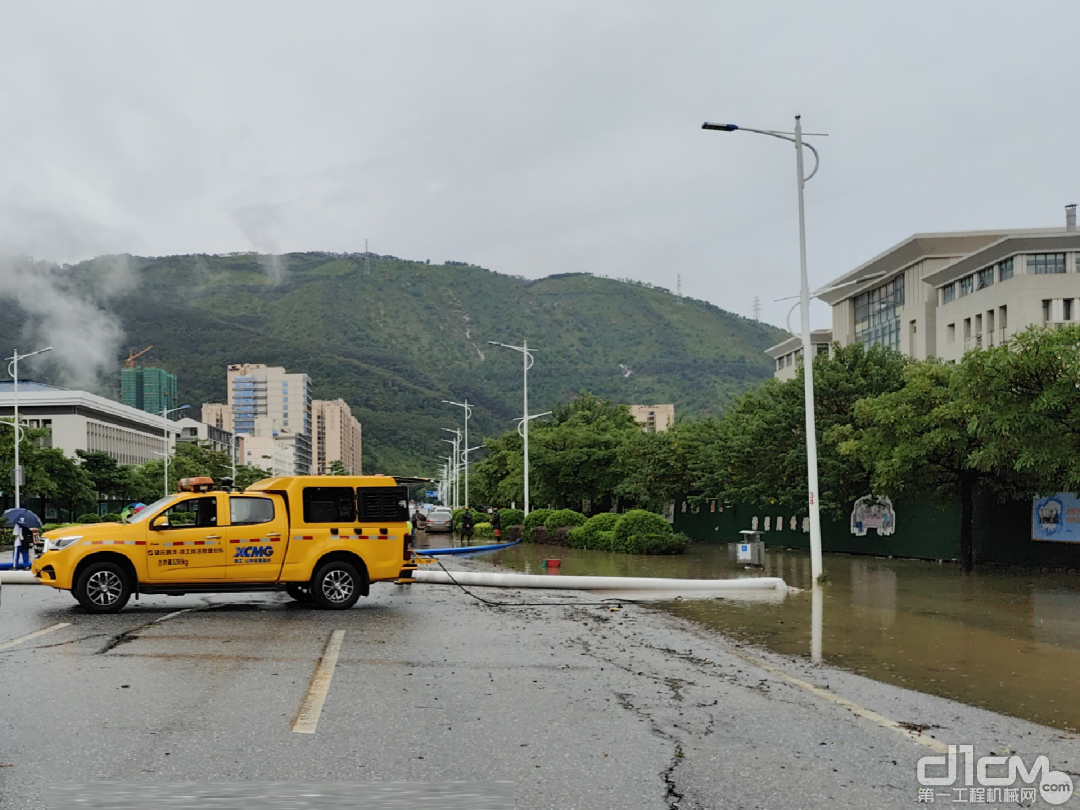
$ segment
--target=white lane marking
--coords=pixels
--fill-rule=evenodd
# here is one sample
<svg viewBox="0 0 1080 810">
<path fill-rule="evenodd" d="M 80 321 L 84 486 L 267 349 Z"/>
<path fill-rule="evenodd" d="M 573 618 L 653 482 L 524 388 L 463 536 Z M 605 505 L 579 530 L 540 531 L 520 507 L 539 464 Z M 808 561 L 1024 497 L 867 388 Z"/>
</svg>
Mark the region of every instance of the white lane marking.
<svg viewBox="0 0 1080 810">
<path fill-rule="evenodd" d="M 336 630 L 332 633 L 314 674 L 307 693 L 292 726 L 292 732 L 311 734 L 315 732 L 331 682 L 342 644 L 344 635 L 344 630 Z"/>
<path fill-rule="evenodd" d="M 71 623 L 59 623 L 50 627 L 35 632 L 2 644 L 0 644 L 0 651 L 8 649 L 24 642 L 47 634 L 61 629 L 70 626 Z"/>
<path fill-rule="evenodd" d="M 891 719 L 796 677 L 777 667 L 772 666 L 752 657 L 732 652 L 733 656 L 742 660 L 749 664 L 759 667 L 817 696 L 849 710 L 854 714 L 869 720 L 884 728 L 894 731 L 909 739 L 942 754 L 949 753 L 947 745 L 918 731 L 910 729 Z"/>
</svg>

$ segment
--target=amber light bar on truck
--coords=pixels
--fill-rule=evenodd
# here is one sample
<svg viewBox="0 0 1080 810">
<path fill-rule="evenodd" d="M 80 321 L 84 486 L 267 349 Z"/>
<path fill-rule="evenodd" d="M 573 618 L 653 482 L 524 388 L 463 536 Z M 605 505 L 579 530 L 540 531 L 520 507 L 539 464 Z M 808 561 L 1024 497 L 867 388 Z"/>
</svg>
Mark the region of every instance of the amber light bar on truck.
<svg viewBox="0 0 1080 810">
<path fill-rule="evenodd" d="M 195 477 L 181 479 L 178 484 L 178 492 L 211 492 L 214 488 L 214 482 L 212 478 L 207 476 Z"/>
</svg>

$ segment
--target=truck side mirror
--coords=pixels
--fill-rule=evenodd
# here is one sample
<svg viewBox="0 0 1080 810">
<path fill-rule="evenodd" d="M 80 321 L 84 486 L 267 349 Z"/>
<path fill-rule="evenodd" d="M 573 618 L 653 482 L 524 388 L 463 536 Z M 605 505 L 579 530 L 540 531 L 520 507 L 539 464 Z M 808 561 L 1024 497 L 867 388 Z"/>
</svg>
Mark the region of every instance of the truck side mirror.
<svg viewBox="0 0 1080 810">
<path fill-rule="evenodd" d="M 169 522 L 167 516 L 163 515 L 159 515 L 152 520 L 150 526 L 151 530 L 159 530 L 169 527 Z"/>
</svg>

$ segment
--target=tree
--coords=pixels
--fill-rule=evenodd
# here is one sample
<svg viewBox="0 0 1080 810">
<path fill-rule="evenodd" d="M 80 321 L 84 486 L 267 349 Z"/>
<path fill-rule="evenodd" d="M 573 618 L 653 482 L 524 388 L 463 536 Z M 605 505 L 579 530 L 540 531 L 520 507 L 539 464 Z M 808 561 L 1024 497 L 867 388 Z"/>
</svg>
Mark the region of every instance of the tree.
<svg viewBox="0 0 1080 810">
<path fill-rule="evenodd" d="M 32 464 L 27 467 L 26 489 L 44 498 L 79 503 L 97 500 L 91 480 L 85 470 L 72 459 L 68 458 L 59 448 L 36 448 L 31 457 Z"/>
<path fill-rule="evenodd" d="M 971 460 L 981 471 L 991 473 L 1016 496 L 1026 497 L 1060 491 L 1080 491 L 1080 327 L 1072 326 L 1059 329 L 1031 328 L 1013 337 L 1003 346 L 966 354 L 960 370 L 964 396 L 973 404 L 972 430 L 981 441 Z"/>
<path fill-rule="evenodd" d="M 253 466 L 243 465 L 237 467 L 237 474 L 234 482 L 234 486 L 240 489 L 245 489 L 252 484 L 260 480 L 273 477 L 273 472 Z"/>
<path fill-rule="evenodd" d="M 763 506 L 775 504 L 794 510 L 806 510 L 808 498 L 803 377 L 801 366 L 795 378 L 784 382 L 773 380 L 740 398 L 723 417 L 719 425 L 717 447 L 709 466 L 701 465 L 700 487 L 706 495 Z M 815 413 L 818 440 L 819 500 L 822 512 L 838 518 L 854 499 L 865 495 L 871 481 L 868 469 L 857 454 L 841 454 L 829 437 L 834 429 L 853 423 L 852 408 L 858 400 L 900 390 L 904 383 L 904 370 L 910 361 L 894 351 L 877 345 L 865 349 L 860 343 L 842 347 L 834 343 L 831 356 L 821 355 L 814 357 Z"/>
<path fill-rule="evenodd" d="M 80 466 L 86 473 L 93 489 L 100 496 L 122 499 L 132 494 L 134 486 L 130 468 L 122 466 L 110 455 L 101 451 L 89 451 L 76 449 L 76 455 L 80 460 Z"/>
<path fill-rule="evenodd" d="M 591 511 L 607 511 L 615 496 L 615 490 L 620 481 L 619 453 L 623 446 L 641 431 L 625 405 L 618 405 L 583 392 L 578 398 L 555 407 L 552 421 L 530 429 L 530 483 L 536 503 L 550 503 L 563 508 L 589 502 Z"/>
<path fill-rule="evenodd" d="M 972 545 L 975 487 L 982 480 L 992 480 L 992 476 L 977 469 L 973 462 L 982 444 L 970 429 L 974 411 L 973 403 L 965 394 L 963 373 L 959 366 L 931 360 L 909 365 L 904 372 L 905 385 L 902 389 L 861 400 L 854 406 L 855 424 L 834 428 L 832 437 L 844 457 L 855 458 L 871 470 L 871 486 L 874 494 L 904 497 L 929 496 L 941 504 L 959 501 L 961 506 L 960 562 L 965 574 L 973 569 L 973 550 Z"/>
<path fill-rule="evenodd" d="M 349 474 L 344 465 L 340 460 L 332 460 L 329 465 L 325 473 L 326 475 L 335 476 L 343 476 Z"/>
<path fill-rule="evenodd" d="M 615 488 L 615 493 L 621 501 L 626 501 L 631 507 L 658 512 L 686 490 L 685 460 L 680 452 L 677 426 L 666 432 L 649 432 L 641 431 L 630 437 L 621 446 L 618 453 L 619 480 Z"/>
</svg>

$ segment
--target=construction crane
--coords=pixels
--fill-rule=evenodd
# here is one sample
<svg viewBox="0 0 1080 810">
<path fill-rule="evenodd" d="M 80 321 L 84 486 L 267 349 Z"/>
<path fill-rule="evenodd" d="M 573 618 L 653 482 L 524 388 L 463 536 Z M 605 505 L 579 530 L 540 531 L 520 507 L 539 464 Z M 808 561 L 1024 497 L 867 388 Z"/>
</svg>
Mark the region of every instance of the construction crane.
<svg viewBox="0 0 1080 810">
<path fill-rule="evenodd" d="M 125 368 L 134 368 L 134 362 L 137 358 L 150 351 L 154 347 L 151 345 L 137 353 L 129 352 L 129 358 L 124 363 Z"/>
</svg>

